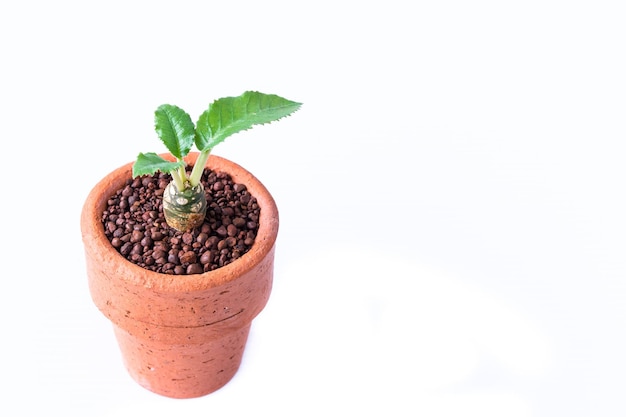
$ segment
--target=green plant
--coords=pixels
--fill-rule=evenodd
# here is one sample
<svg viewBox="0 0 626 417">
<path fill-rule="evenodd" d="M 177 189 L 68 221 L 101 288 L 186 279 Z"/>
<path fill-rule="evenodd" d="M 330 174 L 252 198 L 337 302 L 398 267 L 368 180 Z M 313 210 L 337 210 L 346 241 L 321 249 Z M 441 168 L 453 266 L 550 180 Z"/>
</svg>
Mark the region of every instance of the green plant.
<svg viewBox="0 0 626 417">
<path fill-rule="evenodd" d="M 172 180 L 165 190 L 163 198 L 163 208 L 166 220 L 169 226 L 181 231 L 190 230 L 202 224 L 206 210 L 206 198 L 200 180 L 207 160 L 212 149 L 232 134 L 249 129 L 255 125 L 270 123 L 289 115 L 299 109 L 301 104 L 275 95 L 246 90 L 242 95 L 235 97 L 225 97 L 214 101 L 200 116 L 195 126 L 189 115 L 179 107 L 168 104 L 160 105 L 155 112 L 155 129 L 159 137 L 176 161 L 169 161 L 154 153 L 139 153 L 132 169 L 133 178 L 143 175 L 151 175 L 158 171 L 171 174 Z M 200 153 L 190 173 L 187 173 L 184 157 L 188 155 L 194 144 Z"/>
</svg>

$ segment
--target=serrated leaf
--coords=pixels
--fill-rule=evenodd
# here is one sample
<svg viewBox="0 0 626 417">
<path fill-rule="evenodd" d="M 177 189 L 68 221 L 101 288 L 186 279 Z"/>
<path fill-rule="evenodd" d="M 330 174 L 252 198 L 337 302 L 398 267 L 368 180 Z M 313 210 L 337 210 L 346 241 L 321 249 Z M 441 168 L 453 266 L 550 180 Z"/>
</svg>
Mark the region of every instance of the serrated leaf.
<svg viewBox="0 0 626 417">
<path fill-rule="evenodd" d="M 249 129 L 255 125 L 269 123 L 280 119 L 291 114 L 300 108 L 301 103 L 294 102 L 278 96 L 252 91 L 247 91 L 238 97 L 227 97 L 216 100 L 209 107 L 199 118 L 196 126 L 195 145 L 201 152 L 212 148 L 234 133 Z"/>
<path fill-rule="evenodd" d="M 195 128 L 190 116 L 182 109 L 173 105 L 165 104 L 158 107 L 155 113 L 155 129 L 159 137 L 163 142 L 171 154 L 180 159 L 187 155 L 193 145 L 195 136 Z"/>
<path fill-rule="evenodd" d="M 151 175 L 158 171 L 169 173 L 177 169 L 185 164 L 182 160 L 173 162 L 165 159 L 155 153 L 140 153 L 133 165 L 132 170 L 132 174 L 133 178 L 143 175 Z"/>
</svg>

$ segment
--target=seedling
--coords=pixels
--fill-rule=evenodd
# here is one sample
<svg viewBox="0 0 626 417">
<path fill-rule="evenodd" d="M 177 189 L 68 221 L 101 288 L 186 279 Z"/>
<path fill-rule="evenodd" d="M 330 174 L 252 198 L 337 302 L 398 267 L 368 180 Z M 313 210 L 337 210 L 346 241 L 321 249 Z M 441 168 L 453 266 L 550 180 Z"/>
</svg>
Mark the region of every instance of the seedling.
<svg viewBox="0 0 626 417">
<path fill-rule="evenodd" d="M 176 161 L 169 161 L 154 153 L 140 153 L 132 168 L 132 176 L 151 175 L 158 171 L 169 173 L 173 179 L 165 189 L 163 199 L 163 208 L 166 221 L 169 226 L 181 231 L 187 231 L 199 226 L 203 223 L 206 212 L 206 199 L 203 187 L 200 181 L 207 160 L 212 149 L 231 135 L 251 128 L 255 125 L 264 124 L 281 119 L 298 110 L 302 104 L 277 96 L 253 91 L 248 91 L 239 96 L 220 98 L 212 103 L 200 116 L 195 126 L 189 114 L 175 105 L 165 104 L 159 106 L 155 112 L 155 129 L 159 137 Z M 194 144 L 199 152 L 197 159 L 189 175 L 184 159 L 190 152 Z"/>
</svg>

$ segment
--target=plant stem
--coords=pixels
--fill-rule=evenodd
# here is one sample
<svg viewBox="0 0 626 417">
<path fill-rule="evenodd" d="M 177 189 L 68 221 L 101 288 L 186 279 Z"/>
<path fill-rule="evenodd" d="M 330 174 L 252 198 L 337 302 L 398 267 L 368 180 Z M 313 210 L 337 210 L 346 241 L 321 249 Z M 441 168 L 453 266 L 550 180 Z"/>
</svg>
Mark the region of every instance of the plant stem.
<svg viewBox="0 0 626 417">
<path fill-rule="evenodd" d="M 185 181 L 178 170 L 175 170 L 170 172 L 171 175 L 176 187 L 179 191 L 183 191 L 185 187 Z"/>
<path fill-rule="evenodd" d="M 179 174 L 182 180 L 184 189 L 185 188 L 187 188 L 187 184 L 188 180 L 186 169 L 186 165 L 182 165 L 179 169 Z"/>
<path fill-rule="evenodd" d="M 192 187 L 195 187 L 200 182 L 203 171 L 210 153 L 211 149 L 203 150 L 198 156 L 193 168 L 190 176 L 189 181 Z"/>
</svg>

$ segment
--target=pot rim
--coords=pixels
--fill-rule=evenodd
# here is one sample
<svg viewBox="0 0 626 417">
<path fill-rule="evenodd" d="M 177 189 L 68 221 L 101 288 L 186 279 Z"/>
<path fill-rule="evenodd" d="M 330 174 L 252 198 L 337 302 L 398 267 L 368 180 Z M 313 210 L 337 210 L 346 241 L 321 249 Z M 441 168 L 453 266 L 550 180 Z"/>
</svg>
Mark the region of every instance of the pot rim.
<svg viewBox="0 0 626 417">
<path fill-rule="evenodd" d="M 239 165 L 225 158 L 211 154 L 205 166 L 215 171 L 227 172 L 235 182 L 245 184 L 248 190 L 256 199 L 261 209 L 259 221 L 259 227 L 255 241 L 250 250 L 233 262 L 209 272 L 189 275 L 171 275 L 148 270 L 129 261 L 113 247 L 104 232 L 104 227 L 101 222 L 101 216 L 111 195 L 131 177 L 133 161 L 112 171 L 99 181 L 86 197 L 81 216 L 81 229 L 83 242 L 87 250 L 93 251 L 98 246 L 102 252 L 102 261 L 106 267 L 114 268 L 127 282 L 162 292 L 197 291 L 216 287 L 232 281 L 254 268 L 273 249 L 277 237 L 279 222 L 278 209 L 272 196 L 264 185 L 251 173 Z M 185 160 L 189 165 L 196 162 L 199 152 L 190 152 Z M 172 154 L 159 154 L 164 158 L 174 160 Z"/>
</svg>

